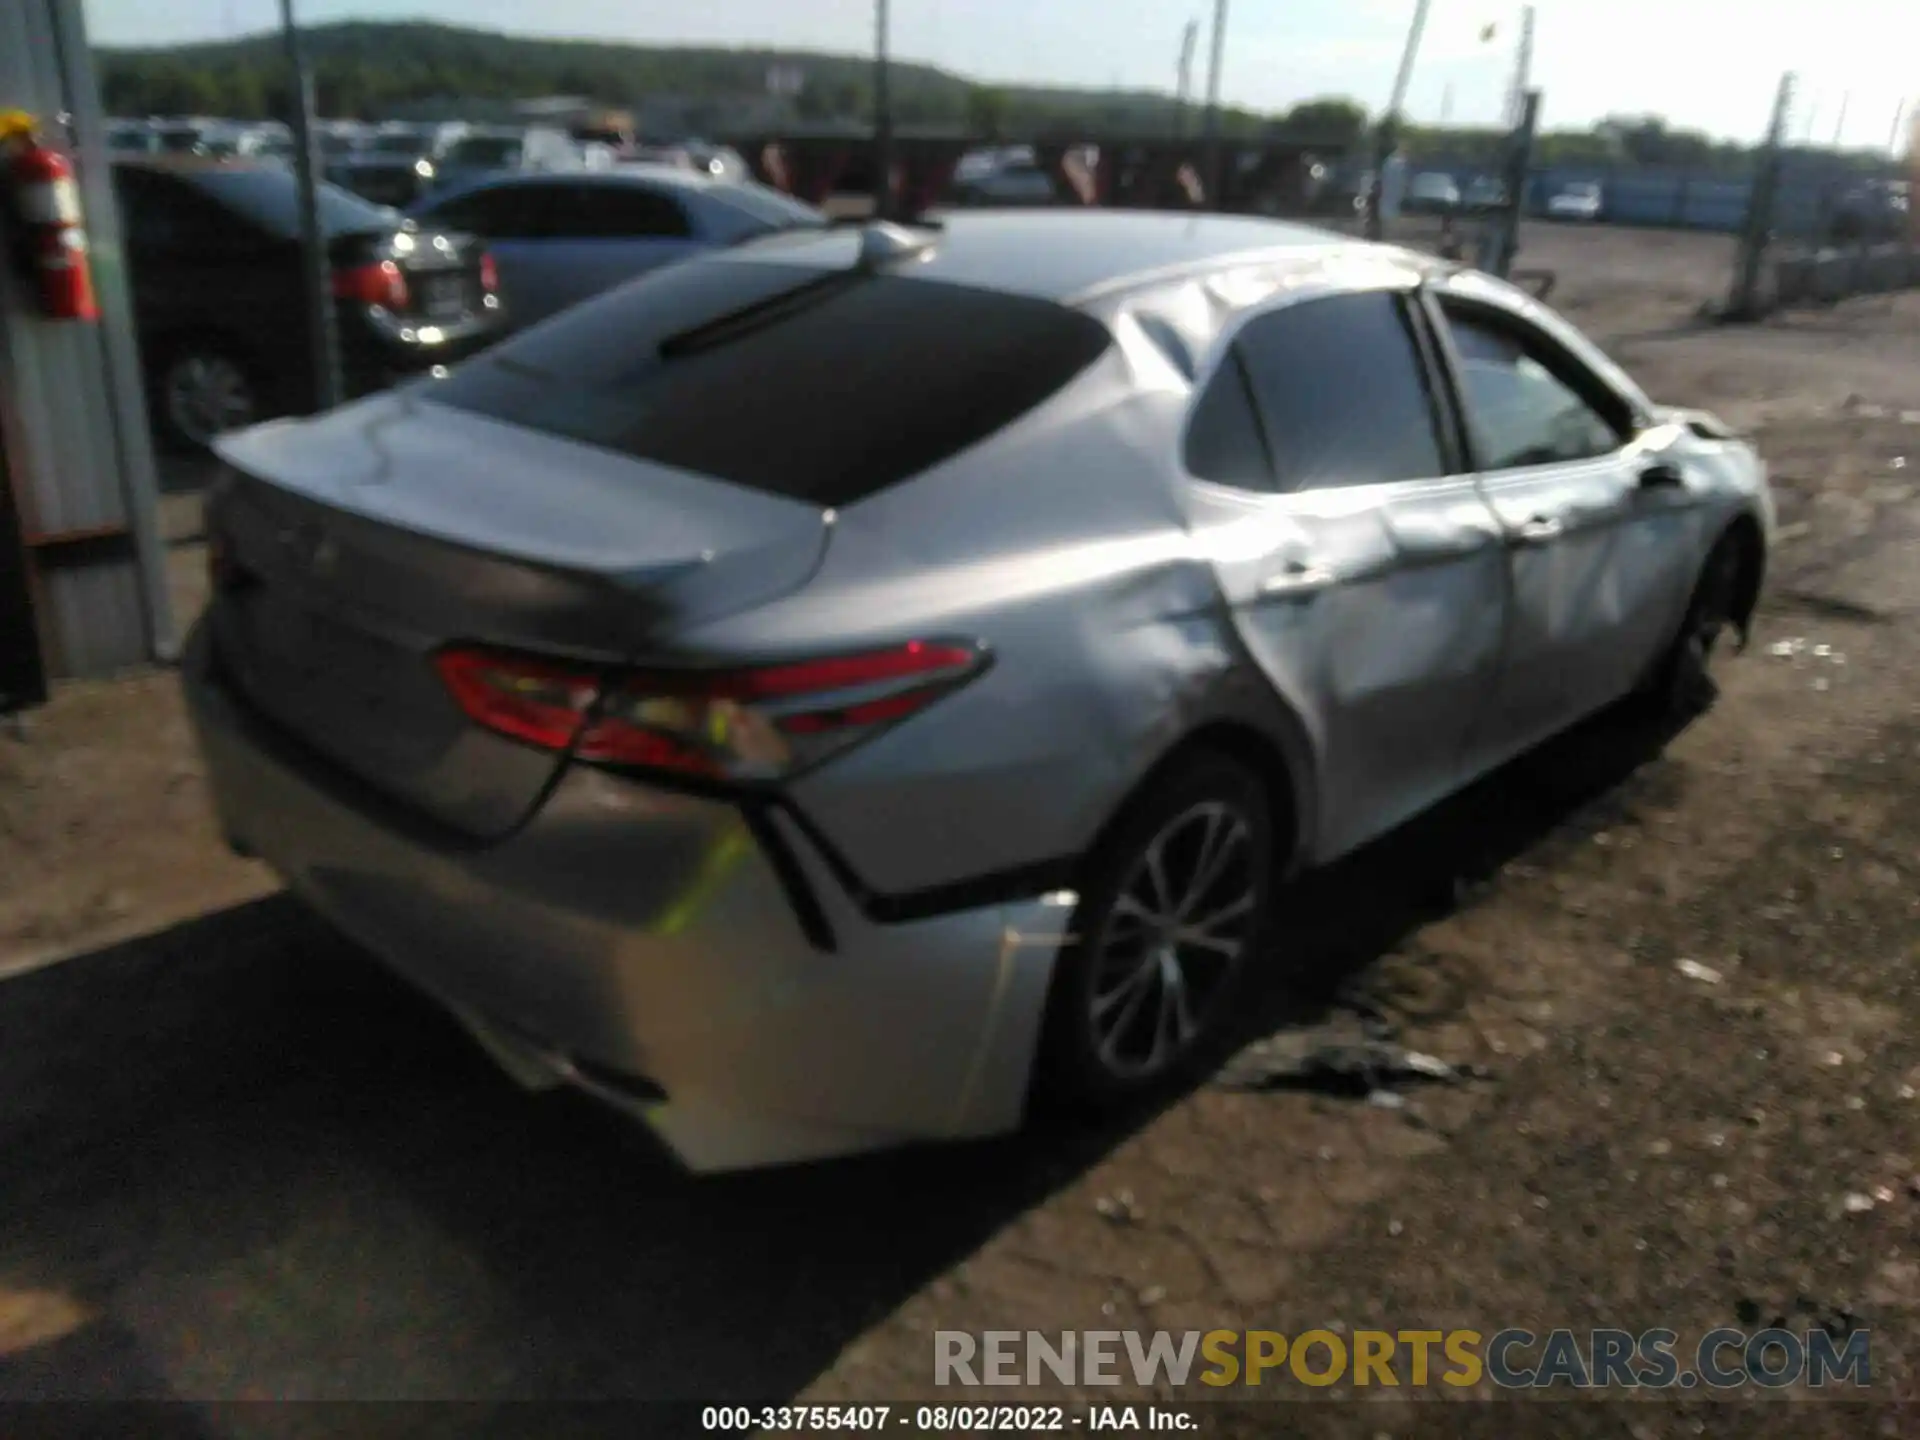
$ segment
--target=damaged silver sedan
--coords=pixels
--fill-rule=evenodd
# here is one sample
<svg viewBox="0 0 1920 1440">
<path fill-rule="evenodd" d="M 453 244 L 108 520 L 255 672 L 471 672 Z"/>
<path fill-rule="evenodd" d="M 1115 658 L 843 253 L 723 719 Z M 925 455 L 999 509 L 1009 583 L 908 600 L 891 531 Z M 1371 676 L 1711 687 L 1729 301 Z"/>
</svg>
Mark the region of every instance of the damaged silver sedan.
<svg viewBox="0 0 1920 1440">
<path fill-rule="evenodd" d="M 227 470 L 209 507 L 216 597 L 191 646 L 187 687 L 225 828 L 308 900 L 450 1008 L 516 1077 L 579 1086 L 641 1117 L 694 1169 L 729 1168 L 1014 1128 L 1037 1093 L 1110 1103 L 1160 1084 L 1203 1054 L 1274 941 L 1263 929 L 1276 884 L 1355 848 L 1550 735 L 1633 692 L 1697 698 L 1757 600 L 1773 521 L 1762 463 L 1709 416 L 1660 408 L 1568 325 L 1514 288 L 1413 254 L 1256 219 L 1090 212 L 970 212 L 924 227 L 847 229 L 759 241 L 640 279 L 429 382 L 222 441 Z"/>
</svg>

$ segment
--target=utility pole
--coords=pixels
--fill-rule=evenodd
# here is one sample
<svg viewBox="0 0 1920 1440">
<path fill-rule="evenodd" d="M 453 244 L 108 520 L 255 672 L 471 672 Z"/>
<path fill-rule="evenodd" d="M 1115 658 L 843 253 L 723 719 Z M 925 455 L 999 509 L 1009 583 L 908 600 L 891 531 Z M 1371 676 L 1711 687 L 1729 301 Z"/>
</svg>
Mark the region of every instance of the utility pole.
<svg viewBox="0 0 1920 1440">
<path fill-rule="evenodd" d="M 1366 221 L 1368 239 L 1380 240 L 1384 232 L 1384 219 L 1380 211 L 1385 167 L 1394 147 L 1407 92 L 1430 6 L 1430 0 L 1417 0 L 1387 111 L 1377 130 L 1375 156 Z"/>
<path fill-rule="evenodd" d="M 875 21 L 874 94 L 874 162 L 873 196 L 874 217 L 881 220 L 892 219 L 892 160 L 893 142 L 889 74 L 889 0 L 876 0 Z"/>
<path fill-rule="evenodd" d="M 1517 129 L 1522 121 L 1528 91 L 1531 81 L 1531 63 L 1533 55 L 1536 11 L 1532 5 L 1523 8 L 1520 37 L 1518 41 L 1515 72 L 1508 103 L 1507 123 L 1510 129 Z"/>
<path fill-rule="evenodd" d="M 332 292 L 332 274 L 318 212 L 317 179 L 320 169 L 314 126 L 315 102 L 313 80 L 306 63 L 300 32 L 293 13 L 293 0 L 280 0 L 284 45 L 288 69 L 306 287 L 310 352 L 314 375 L 316 408 L 327 411 L 341 400 L 338 336 Z"/>
<path fill-rule="evenodd" d="M 1229 0 L 1215 0 L 1207 92 L 1203 130 L 1205 145 L 1204 204 L 1215 209 L 1219 205 L 1220 163 L 1220 135 L 1219 97 L 1224 50 L 1224 39 Z"/>
<path fill-rule="evenodd" d="M 1184 28 L 1177 69 L 1176 112 L 1175 127 L 1176 137 L 1183 138 L 1186 133 L 1191 92 L 1191 68 L 1200 23 L 1195 19 L 1188 22 Z"/>
<path fill-rule="evenodd" d="M 1840 149 L 1851 97 L 1850 92 L 1843 92 L 1842 99 L 1834 133 L 1833 147 L 1836 151 Z"/>
<path fill-rule="evenodd" d="M 1908 103 L 1904 99 L 1896 109 L 1889 140 L 1889 152 L 1892 157 L 1897 158 L 1901 155 L 1904 123 L 1907 113 Z"/>
<path fill-rule="evenodd" d="M 1454 85 L 1449 81 L 1444 88 L 1440 117 L 1440 126 L 1445 129 L 1451 122 L 1454 98 Z"/>
<path fill-rule="evenodd" d="M 1765 257 L 1772 235 L 1774 206 L 1779 184 L 1784 150 L 1798 79 L 1791 73 L 1783 75 L 1752 189 L 1731 292 L 1722 316 L 1734 321 L 1750 321 L 1760 317 L 1759 292 Z"/>
</svg>

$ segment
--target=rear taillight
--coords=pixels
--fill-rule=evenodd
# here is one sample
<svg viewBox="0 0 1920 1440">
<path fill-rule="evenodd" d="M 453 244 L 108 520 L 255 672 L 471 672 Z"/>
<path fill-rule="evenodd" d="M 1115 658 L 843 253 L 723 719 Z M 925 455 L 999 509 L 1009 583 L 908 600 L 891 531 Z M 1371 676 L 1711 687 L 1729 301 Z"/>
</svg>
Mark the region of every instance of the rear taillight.
<svg viewBox="0 0 1920 1440">
<path fill-rule="evenodd" d="M 404 274 L 395 261 L 387 260 L 335 271 L 333 277 L 333 292 L 336 297 L 397 312 L 407 308 L 409 293 Z"/>
<path fill-rule="evenodd" d="M 479 279 L 484 292 L 493 293 L 498 290 L 498 274 L 496 264 L 491 254 L 482 254 L 479 263 Z"/>
<path fill-rule="evenodd" d="M 888 650 L 775 665 L 723 670 L 653 670 L 606 676 L 541 661 L 464 648 L 442 652 L 437 661 L 443 681 L 470 719 L 492 731 L 589 762 L 723 780 L 772 780 L 796 772 L 918 712 L 982 671 L 986 654 L 978 646 L 914 641 Z"/>
</svg>

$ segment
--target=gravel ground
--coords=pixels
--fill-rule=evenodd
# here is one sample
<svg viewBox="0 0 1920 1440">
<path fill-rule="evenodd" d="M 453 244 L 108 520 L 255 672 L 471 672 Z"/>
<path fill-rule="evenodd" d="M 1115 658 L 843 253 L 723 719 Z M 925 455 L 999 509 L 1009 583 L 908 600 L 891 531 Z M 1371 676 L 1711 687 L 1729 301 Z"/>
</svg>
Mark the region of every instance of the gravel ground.
<svg viewBox="0 0 1920 1440">
<path fill-rule="evenodd" d="M 1756 434 L 1777 471 L 1785 538 L 1751 651 L 1731 666 L 1719 706 L 1675 737 L 1607 717 L 1568 736 L 1290 895 L 1271 1001 L 1247 1033 L 1370 1025 L 1477 1078 L 1402 1088 L 1400 1109 L 1298 1088 L 1251 1092 L 1215 1083 L 1102 1133 L 1042 1131 L 983 1146 L 696 1182 L 677 1176 L 642 1137 L 581 1101 L 521 1096 L 473 1055 L 448 1024 L 217 844 L 170 676 L 68 687 L 0 748 L 0 875 L 0 987 L 0 1395 L 510 1399 L 597 1396 L 953 1401 L 932 1386 L 932 1330 L 1668 1327 L 1688 1338 L 1716 1325 L 1868 1326 L 1877 1400 L 1920 1399 L 1920 646 L 1920 411 L 1920 296 L 1879 298 L 1737 331 L 1698 324 L 1698 305 L 1723 291 L 1731 249 L 1706 237 L 1539 227 L 1521 260 L 1560 273 L 1555 298 L 1664 398 L 1709 407 Z M 1285 1405 L 1216 1420 L 1211 1433 L 1673 1435 L 1761 1432 L 1752 1403 L 1687 1410 L 1672 1402 L 1551 1406 Z M 1766 1408 L 1804 1433 L 1920 1435 L 1920 1416 L 1827 1403 Z M 195 518 L 189 493 L 169 503 L 182 607 L 197 605 Z"/>
</svg>

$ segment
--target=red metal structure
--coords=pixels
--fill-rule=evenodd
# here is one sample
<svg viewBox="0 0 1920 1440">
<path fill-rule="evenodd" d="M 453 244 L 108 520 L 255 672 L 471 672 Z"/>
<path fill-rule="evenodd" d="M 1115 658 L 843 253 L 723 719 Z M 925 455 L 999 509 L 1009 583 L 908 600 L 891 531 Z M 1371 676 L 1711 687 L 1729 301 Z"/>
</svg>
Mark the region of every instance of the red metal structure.
<svg viewBox="0 0 1920 1440">
<path fill-rule="evenodd" d="M 1052 179 L 1061 204 L 1297 215 L 1309 207 L 1314 161 L 1341 159 L 1341 151 L 1282 140 L 1238 141 L 1225 145 L 1219 196 L 1204 194 L 1205 148 L 1201 140 L 1165 138 L 1106 138 L 1096 142 L 1057 137 L 1029 142 L 1035 165 Z M 976 136 L 928 137 L 896 134 L 891 143 L 893 173 L 881 204 L 881 188 L 874 183 L 874 142 L 866 137 L 765 134 L 737 137 L 733 142 L 761 181 L 817 205 L 836 195 L 870 194 L 887 215 L 909 216 L 942 202 L 949 194 L 959 162 L 970 152 L 1005 149 L 1020 142 Z"/>
</svg>

